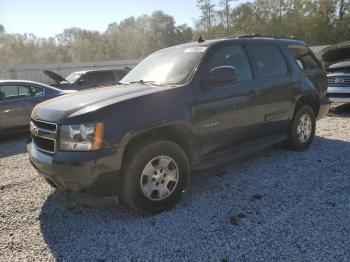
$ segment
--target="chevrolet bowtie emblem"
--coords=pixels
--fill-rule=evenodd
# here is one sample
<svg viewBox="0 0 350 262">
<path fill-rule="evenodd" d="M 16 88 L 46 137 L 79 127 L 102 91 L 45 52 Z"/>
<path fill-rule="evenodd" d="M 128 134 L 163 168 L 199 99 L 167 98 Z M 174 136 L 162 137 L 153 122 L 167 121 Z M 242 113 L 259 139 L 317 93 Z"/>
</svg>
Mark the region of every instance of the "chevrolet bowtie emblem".
<svg viewBox="0 0 350 262">
<path fill-rule="evenodd" d="M 39 132 L 38 128 L 34 126 L 31 126 L 30 133 L 31 131 L 31 134 L 33 137 L 38 136 Z"/>
</svg>

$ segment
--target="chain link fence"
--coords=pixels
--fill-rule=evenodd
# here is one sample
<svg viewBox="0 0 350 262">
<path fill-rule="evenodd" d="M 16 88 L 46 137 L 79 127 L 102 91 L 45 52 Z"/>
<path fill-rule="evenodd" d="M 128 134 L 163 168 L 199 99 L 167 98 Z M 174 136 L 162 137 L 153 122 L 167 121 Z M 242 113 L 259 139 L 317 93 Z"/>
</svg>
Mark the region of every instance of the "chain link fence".
<svg viewBox="0 0 350 262">
<path fill-rule="evenodd" d="M 68 76 L 72 72 L 87 70 L 106 69 L 121 69 L 126 67 L 133 68 L 140 60 L 120 60 L 118 61 L 92 62 L 78 63 L 72 63 L 50 64 L 39 64 L 17 65 L 0 65 L 0 80 L 17 79 L 24 80 L 28 80 L 35 81 L 48 84 L 48 83 L 52 83 L 52 80 L 43 73 L 43 70 L 50 70 L 64 77 Z"/>
</svg>

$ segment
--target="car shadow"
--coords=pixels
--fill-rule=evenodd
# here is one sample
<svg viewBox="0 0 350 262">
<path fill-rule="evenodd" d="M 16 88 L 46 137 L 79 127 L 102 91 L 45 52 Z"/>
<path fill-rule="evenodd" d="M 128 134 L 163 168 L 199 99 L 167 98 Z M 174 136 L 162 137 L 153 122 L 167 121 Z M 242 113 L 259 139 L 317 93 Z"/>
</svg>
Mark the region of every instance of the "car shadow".
<svg viewBox="0 0 350 262">
<path fill-rule="evenodd" d="M 27 142 L 28 142 L 30 138 L 30 134 L 26 131 L 21 131 L 23 132 L 19 132 L 8 134 L 1 134 L 0 137 L 0 159 L 19 154 L 22 154 L 28 151 L 26 149 Z"/>
<path fill-rule="evenodd" d="M 262 165 L 273 168 L 278 167 L 280 174 L 291 172 L 284 164 L 287 158 L 291 161 L 302 158 L 323 161 L 314 173 L 322 173 L 327 165 L 327 154 L 330 150 L 341 153 L 344 158 L 350 154 L 350 143 L 345 141 L 328 139 L 321 137 L 315 137 L 315 141 L 309 149 L 302 153 L 288 151 L 280 147 L 271 148 L 232 162 L 204 170 L 195 172 L 190 189 L 180 203 L 173 210 L 152 216 L 143 216 L 135 214 L 122 205 L 113 208 L 109 207 L 92 207 L 80 203 L 70 195 L 56 191 L 49 195 L 42 207 L 39 218 L 41 231 L 44 239 L 53 256 L 59 261 L 66 260 L 79 260 L 104 261 L 111 258 L 120 259 L 126 254 L 130 254 L 130 258 L 140 259 L 140 255 L 147 249 L 145 258 L 157 257 L 160 251 L 157 247 L 157 241 L 169 241 L 169 249 L 165 252 L 179 252 L 175 246 L 179 244 L 172 237 L 184 234 L 182 241 L 191 241 L 191 237 L 201 235 L 200 230 L 209 225 L 210 220 L 227 213 L 220 208 L 226 200 L 233 209 L 247 205 L 248 200 L 244 197 L 252 194 L 248 185 L 257 178 L 251 175 L 257 173 Z M 228 183 L 232 190 L 231 196 L 221 198 L 222 193 L 219 187 L 225 187 Z M 213 214 L 200 213 L 209 203 L 213 208 Z M 209 216 L 204 219 L 208 223 L 202 224 L 195 216 Z M 290 176 L 280 177 L 287 183 Z M 160 233 L 156 231 L 166 225 Z M 214 240 L 213 245 L 217 244 Z"/>
<path fill-rule="evenodd" d="M 334 103 L 331 107 L 328 114 L 329 117 L 343 117 L 345 118 L 350 117 L 350 104 L 345 104 Z"/>
</svg>

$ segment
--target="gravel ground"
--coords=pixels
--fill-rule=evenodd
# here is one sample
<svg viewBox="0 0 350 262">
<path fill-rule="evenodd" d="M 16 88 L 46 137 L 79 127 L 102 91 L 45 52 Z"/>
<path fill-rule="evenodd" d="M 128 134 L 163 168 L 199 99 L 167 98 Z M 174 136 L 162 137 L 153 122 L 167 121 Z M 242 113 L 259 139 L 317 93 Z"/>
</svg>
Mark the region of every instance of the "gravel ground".
<svg viewBox="0 0 350 262">
<path fill-rule="evenodd" d="M 193 177 L 191 186 L 179 205 L 173 210 L 154 216 L 144 217 L 131 213 L 123 206 L 115 208 L 90 207 L 76 201 L 69 195 L 52 190 L 31 168 L 25 150 L 25 138 L 3 138 L 0 144 L 0 261 L 52 261 L 148 261 L 293 261 L 350 261 L 350 170 L 349 166 L 350 144 L 350 106 L 339 106 L 332 109 L 329 117 L 318 122 L 316 138 L 310 149 L 302 153 L 291 152 L 277 147 L 253 154 L 246 158 L 214 168 L 195 173 Z"/>
</svg>

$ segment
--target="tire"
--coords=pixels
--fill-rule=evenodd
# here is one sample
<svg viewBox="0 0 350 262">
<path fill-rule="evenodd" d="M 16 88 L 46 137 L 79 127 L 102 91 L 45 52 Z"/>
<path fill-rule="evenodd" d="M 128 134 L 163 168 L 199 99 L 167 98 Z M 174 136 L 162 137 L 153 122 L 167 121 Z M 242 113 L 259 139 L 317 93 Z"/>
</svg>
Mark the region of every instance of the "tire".
<svg viewBox="0 0 350 262">
<path fill-rule="evenodd" d="M 149 214 L 161 212 L 169 209 L 175 206 L 180 199 L 189 182 L 190 172 L 190 167 L 188 159 L 185 153 L 177 144 L 167 141 L 162 140 L 149 143 L 145 145 L 141 145 L 133 149 L 127 157 L 125 169 L 123 169 L 121 189 L 121 201 L 128 205 L 132 209 L 137 212 L 144 214 Z"/>
<path fill-rule="evenodd" d="M 302 106 L 298 108 L 294 115 L 290 129 L 288 133 L 288 144 L 289 148 L 295 151 L 304 151 L 309 147 L 313 140 L 315 135 L 316 123 L 316 118 L 314 110 L 310 106 L 306 105 L 302 105 Z"/>
</svg>

